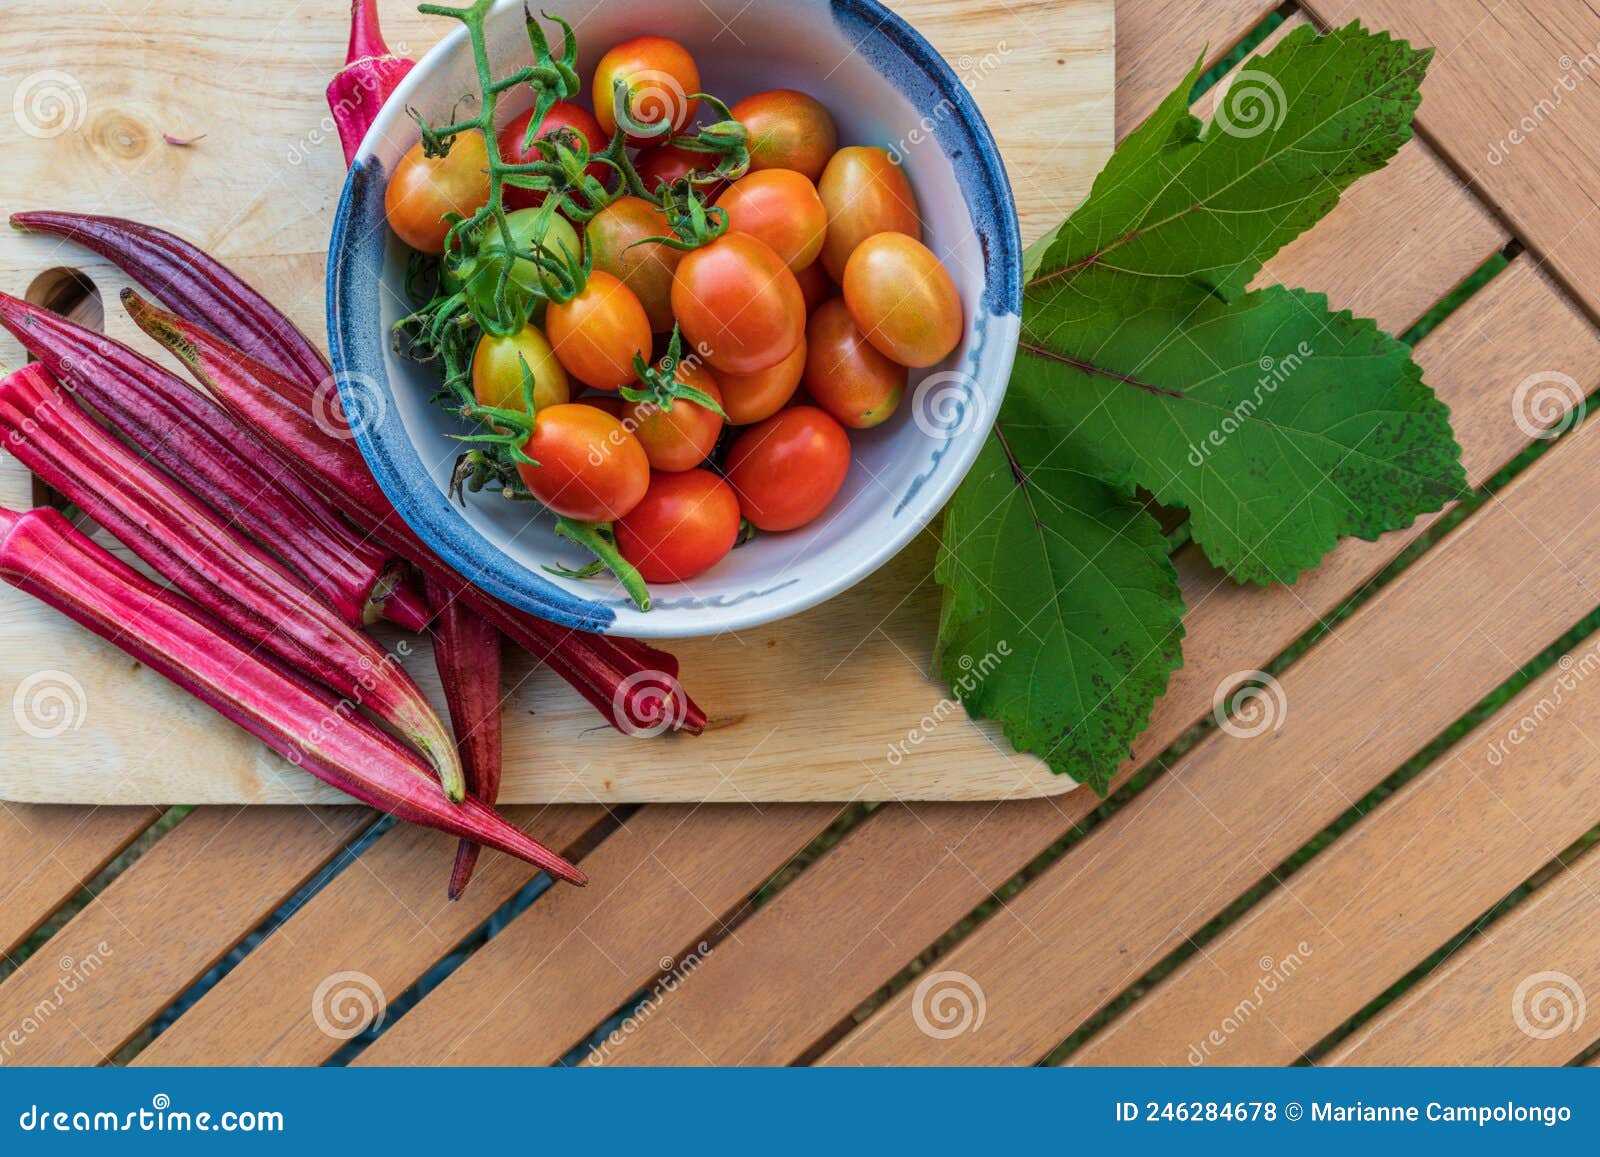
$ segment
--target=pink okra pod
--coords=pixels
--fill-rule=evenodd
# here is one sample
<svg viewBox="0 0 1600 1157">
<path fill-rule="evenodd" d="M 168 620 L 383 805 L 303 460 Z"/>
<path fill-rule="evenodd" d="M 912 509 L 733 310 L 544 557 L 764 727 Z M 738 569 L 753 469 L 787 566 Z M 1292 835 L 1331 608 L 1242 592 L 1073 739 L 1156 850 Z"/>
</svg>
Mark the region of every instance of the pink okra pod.
<svg viewBox="0 0 1600 1157">
<path fill-rule="evenodd" d="M 0 380 L 0 434 L 7 450 L 207 611 L 248 640 L 360 706 L 366 706 L 418 748 L 435 767 L 449 799 L 462 800 L 466 789 L 461 762 L 449 731 L 398 661 L 302 588 L 293 575 L 175 480 L 147 463 L 92 420 L 43 368 L 35 363 Z"/>
<path fill-rule="evenodd" d="M 505 852 L 574 884 L 586 883 L 583 872 L 500 817 L 493 809 L 471 797 L 458 806 L 447 800 L 440 785 L 414 753 L 360 715 L 346 713 L 331 694 L 239 638 L 190 600 L 149 580 L 89 540 L 56 511 L 46 508 L 20 513 L 0 508 L 0 578 L 56 609 L 199 698 L 295 764 L 360 801 L 398 817 Z"/>
<path fill-rule="evenodd" d="M 0 323 L 49 371 L 102 414 L 147 456 L 203 494 L 210 506 L 272 552 L 350 623 L 360 625 L 382 614 L 410 631 L 424 628 L 429 613 L 405 578 L 394 554 L 358 533 L 297 475 L 285 469 L 223 409 L 165 369 L 127 347 L 22 300 L 0 293 Z"/>
</svg>

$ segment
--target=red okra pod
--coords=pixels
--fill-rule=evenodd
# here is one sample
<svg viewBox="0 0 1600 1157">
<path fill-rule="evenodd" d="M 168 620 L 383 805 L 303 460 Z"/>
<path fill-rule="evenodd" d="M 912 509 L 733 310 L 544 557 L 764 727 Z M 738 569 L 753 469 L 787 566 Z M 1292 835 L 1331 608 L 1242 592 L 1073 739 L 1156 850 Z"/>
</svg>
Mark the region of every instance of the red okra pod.
<svg viewBox="0 0 1600 1157">
<path fill-rule="evenodd" d="M 452 598 L 439 582 L 429 581 L 426 586 L 434 616 L 432 631 L 435 656 L 470 793 L 492 806 L 497 801 L 502 767 L 501 680 L 501 633 L 458 598 Z M 479 855 L 479 846 L 463 840 L 458 849 L 449 884 L 449 898 L 458 900 L 470 880 Z"/>
<path fill-rule="evenodd" d="M 150 465 L 88 417 L 42 367 L 34 363 L 0 380 L 0 434 L 13 455 L 203 608 L 249 641 L 357 704 L 369 707 L 427 756 L 452 800 L 461 800 L 467 791 L 462 766 L 450 733 L 409 675 L 375 642 L 301 588 L 292 575 L 177 482 Z"/>
<path fill-rule="evenodd" d="M 143 451 L 173 475 L 192 484 L 214 508 L 279 557 L 321 597 L 355 625 L 384 614 L 411 631 L 421 630 L 428 614 L 404 582 L 392 554 L 355 533 L 304 480 L 287 470 L 223 409 L 165 369 L 127 347 L 22 300 L 0 293 L 0 322 L 48 371 L 100 411 Z"/>
<path fill-rule="evenodd" d="M 414 564 L 539 659 L 545 661 L 622 731 L 660 730 L 663 722 L 675 729 L 698 733 L 705 728 L 706 716 L 676 682 L 677 664 L 673 657 L 638 642 L 564 628 L 515 609 L 481 592 L 437 558 L 394 511 L 352 440 L 334 436 L 298 401 L 302 388 L 217 337 L 202 326 L 157 307 L 130 290 L 123 291 L 122 303 L 139 326 L 174 353 L 233 415 L 328 501 L 340 505 L 363 529 Z"/>
<path fill-rule="evenodd" d="M 315 388 L 333 383 L 331 368 L 317 347 L 283 314 L 233 272 L 199 248 L 166 231 L 121 218 L 52 211 L 13 213 L 10 224 L 23 231 L 51 233 L 76 242 L 113 262 L 182 316 L 193 318 L 273 369 Z"/>
<path fill-rule="evenodd" d="M 472 797 L 454 806 L 417 756 L 360 715 L 344 714 L 333 695 L 241 640 L 187 598 L 156 585 L 75 530 L 59 512 L 46 508 L 20 513 L 0 508 L 0 578 L 50 605 L 205 702 L 295 764 L 360 801 L 398 817 L 506 852 L 570 882 L 586 883 L 583 873 Z"/>
<path fill-rule="evenodd" d="M 322 354 L 270 302 L 204 251 L 177 236 L 123 219 L 56 212 L 14 214 L 12 222 L 17 228 L 49 232 L 73 239 L 108 258 L 161 298 L 177 315 L 258 355 L 255 359 L 290 380 L 288 389 L 305 417 L 323 411 L 326 420 L 334 416 L 329 405 L 316 406 L 315 393 L 332 383 L 332 372 Z M 663 718 L 679 729 L 697 734 L 707 725 L 704 713 L 676 683 L 677 665 L 672 656 L 636 641 L 574 632 L 513 608 L 463 583 L 465 601 L 538 659 L 548 663 L 618 727 L 655 729 Z M 381 507 L 361 508 L 326 475 L 319 475 L 299 457 L 306 447 L 295 439 L 294 429 L 305 430 L 281 414 L 267 424 L 288 440 L 262 439 L 330 502 L 388 547 L 425 570 L 457 577 L 402 521 L 385 498 Z M 632 694 L 641 676 L 649 686 L 662 679 L 673 687 L 669 696 Z M 271 399 L 236 398 L 242 407 L 271 405 Z M 250 428 L 261 434 L 260 414 Z"/>
<path fill-rule="evenodd" d="M 353 0 L 350 38 L 345 67 L 337 74 L 327 90 L 327 100 L 341 139 L 347 165 L 352 162 L 362 142 L 384 103 L 414 66 L 414 61 L 392 54 L 381 33 L 375 0 Z"/>
</svg>

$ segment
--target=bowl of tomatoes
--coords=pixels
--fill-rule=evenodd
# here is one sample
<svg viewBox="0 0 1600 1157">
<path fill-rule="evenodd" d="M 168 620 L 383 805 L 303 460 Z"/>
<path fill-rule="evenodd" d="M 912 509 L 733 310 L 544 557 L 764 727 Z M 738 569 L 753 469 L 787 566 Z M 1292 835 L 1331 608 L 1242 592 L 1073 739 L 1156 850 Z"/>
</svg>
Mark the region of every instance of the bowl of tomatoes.
<svg viewBox="0 0 1600 1157">
<path fill-rule="evenodd" d="M 978 455 L 1007 385 L 1019 333 L 1022 255 L 1014 204 L 995 142 L 963 83 L 917 31 L 874 0 L 698 0 L 676 3 L 570 0 L 544 20 L 505 0 L 429 52 L 382 109 L 353 162 L 333 230 L 327 275 L 330 342 L 344 416 L 384 491 L 417 534 L 466 577 L 500 599 L 574 628 L 656 638 L 708 635 L 765 624 L 817 605 L 874 572 L 932 521 Z"/>
</svg>

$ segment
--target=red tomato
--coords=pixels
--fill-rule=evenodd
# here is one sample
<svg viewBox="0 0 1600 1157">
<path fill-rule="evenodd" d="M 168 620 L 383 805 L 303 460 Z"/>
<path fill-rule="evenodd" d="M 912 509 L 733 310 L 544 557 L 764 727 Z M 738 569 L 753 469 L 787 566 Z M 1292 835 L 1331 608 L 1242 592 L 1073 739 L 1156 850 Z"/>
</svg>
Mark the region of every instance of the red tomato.
<svg viewBox="0 0 1600 1157">
<path fill-rule="evenodd" d="M 479 339 L 472 366 L 472 378 L 475 397 L 480 404 L 500 409 L 525 411 L 522 371 L 524 361 L 533 377 L 535 413 L 541 414 L 548 407 L 569 402 L 571 383 L 544 334 L 530 323 L 514 336 L 501 338 L 485 334 Z"/>
<path fill-rule="evenodd" d="M 596 269 L 591 273 L 584 291 L 567 303 L 550 303 L 546 313 L 546 328 L 558 359 L 571 375 L 595 389 L 614 390 L 635 380 L 633 360 L 636 355 L 650 356 L 652 334 L 649 319 L 635 294 L 612 274 Z"/>
<path fill-rule="evenodd" d="M 731 110 L 733 118 L 748 129 L 752 171 L 786 168 L 801 173 L 813 182 L 818 180 L 837 145 L 837 128 L 825 107 L 809 95 L 792 90 L 780 89 L 756 94 L 737 103 Z"/>
<path fill-rule="evenodd" d="M 557 101 L 551 107 L 540 124 L 535 138 L 543 138 L 562 128 L 570 128 L 583 139 L 591 155 L 604 149 L 610 140 L 591 113 L 577 104 L 567 101 Z M 536 109 L 530 108 L 509 122 L 496 136 L 502 159 L 508 164 L 527 164 L 544 159 L 537 147 L 527 145 L 527 129 Z M 503 200 L 508 209 L 532 208 L 541 205 L 545 197 L 543 193 L 506 184 L 503 188 Z M 604 181 L 609 171 L 605 164 L 590 164 L 585 171 L 588 176 Z"/>
<path fill-rule="evenodd" d="M 588 522 L 609 522 L 626 515 L 641 501 L 649 485 L 649 463 L 642 447 L 617 419 L 590 405 L 569 404 L 553 406 L 537 415 L 535 429 L 522 449 L 540 465 L 519 464 L 518 471 L 531 493 L 555 513 Z"/>
<path fill-rule="evenodd" d="M 457 137 L 446 157 L 428 158 L 420 142 L 407 152 L 397 166 L 385 190 L 386 215 L 393 231 L 409 247 L 425 253 L 442 254 L 450 227 L 443 215 L 453 212 L 469 217 L 488 202 L 491 194 L 486 141 L 480 132 L 467 132 Z"/>
<path fill-rule="evenodd" d="M 710 154 L 695 151 L 668 144 L 642 151 L 635 163 L 635 169 L 648 192 L 656 194 L 662 185 L 669 184 L 699 171 L 709 171 L 716 165 L 716 158 Z M 708 202 L 712 201 L 723 186 L 719 183 L 699 191 L 701 197 Z"/>
<path fill-rule="evenodd" d="M 672 329 L 671 291 L 674 274 L 683 256 L 682 252 L 664 244 L 635 244 L 650 237 L 671 236 L 671 229 L 663 212 L 648 201 L 630 196 L 621 198 L 596 215 L 584 233 L 596 268 L 620 279 L 634 292 L 647 315 L 652 329 L 658 333 Z"/>
<path fill-rule="evenodd" d="M 822 410 L 807 405 L 786 409 L 745 432 L 729 451 L 726 466 L 727 480 L 738 496 L 743 516 L 762 531 L 779 532 L 797 529 L 814 520 L 827 508 L 842 487 L 850 465 L 849 438 L 841 425 Z"/>
<path fill-rule="evenodd" d="M 678 472 L 692 469 L 705 461 L 714 448 L 723 426 L 723 419 L 712 411 L 688 399 L 676 398 L 668 410 L 650 401 L 624 403 L 622 416 L 624 424 L 642 444 L 653 469 L 662 472 Z M 675 372 L 675 379 L 709 394 L 721 406 L 723 399 L 715 378 L 701 366 L 680 362 Z"/>
<path fill-rule="evenodd" d="M 847 261 L 855 248 L 868 237 L 885 232 L 899 232 L 920 240 L 921 226 L 916 200 L 903 171 L 882 148 L 850 147 L 837 151 L 827 165 L 817 189 L 828 213 L 828 225 L 821 260 L 834 281 L 842 281 Z"/>
<path fill-rule="evenodd" d="M 753 373 L 773 366 L 790 355 L 802 339 L 805 325 L 804 298 L 792 271 L 768 245 L 747 234 L 729 232 L 708 245 L 687 253 L 678 266 L 671 294 L 672 309 L 692 349 L 717 370 L 737 374 Z"/>
<path fill-rule="evenodd" d="M 757 237 L 768 245 L 795 271 L 810 267 L 821 252 L 827 227 L 827 212 L 811 181 L 798 172 L 784 169 L 771 169 L 752 173 L 735 182 L 717 199 L 716 204 L 727 212 L 731 230 Z"/>
<path fill-rule="evenodd" d="M 614 524 L 617 545 L 624 558 L 633 565 L 647 582 L 673 582 L 688 579 L 707 571 L 729 553 L 737 539 L 740 526 L 740 506 L 731 486 L 707 470 L 691 470 L 679 473 L 653 475 L 646 495 L 630 514 Z"/>
<path fill-rule="evenodd" d="M 624 125 L 631 143 L 638 145 L 663 144 L 671 134 L 681 132 L 693 119 L 699 103 L 693 98 L 700 90 L 700 75 L 694 59 L 682 45 L 664 37 L 643 36 L 619 44 L 606 53 L 597 65 L 593 83 L 593 100 L 596 116 L 608 141 L 617 128 L 617 82 L 621 82 L 631 94 L 629 106 L 634 123 Z M 671 133 L 640 133 L 664 123 L 671 124 Z"/>
<path fill-rule="evenodd" d="M 879 425 L 893 413 L 902 399 L 908 370 L 883 354 L 861 333 L 842 299 L 834 298 L 817 309 L 807 324 L 808 357 L 803 377 L 811 399 L 847 427 L 862 429 Z"/>
<path fill-rule="evenodd" d="M 818 261 L 796 272 L 796 278 L 801 288 L 808 315 L 836 292 L 836 286 L 824 268 L 822 262 Z"/>
<path fill-rule="evenodd" d="M 915 239 L 898 233 L 882 233 L 862 241 L 848 261 L 843 282 L 844 300 L 857 326 L 878 350 L 901 365 L 922 368 L 941 362 L 960 342 L 963 330 L 963 308 L 952 277 L 931 250 Z"/>
<path fill-rule="evenodd" d="M 747 375 L 724 374 L 719 378 L 722 394 L 721 403 L 731 425 L 749 425 L 763 420 L 782 409 L 795 394 L 807 361 L 807 343 L 803 340 L 793 353 L 773 367 Z"/>
</svg>

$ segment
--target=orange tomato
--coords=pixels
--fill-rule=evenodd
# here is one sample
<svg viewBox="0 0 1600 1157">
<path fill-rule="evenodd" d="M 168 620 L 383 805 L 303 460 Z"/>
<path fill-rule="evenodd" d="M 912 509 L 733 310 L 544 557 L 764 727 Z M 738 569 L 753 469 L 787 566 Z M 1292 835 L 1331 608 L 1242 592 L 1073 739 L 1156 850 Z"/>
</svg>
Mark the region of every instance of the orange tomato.
<svg viewBox="0 0 1600 1157">
<path fill-rule="evenodd" d="M 827 213 L 813 183 L 800 173 L 785 169 L 770 169 L 751 173 L 729 186 L 715 202 L 729 215 L 729 229 L 759 238 L 773 249 L 792 270 L 799 271 L 813 264 L 821 252 L 827 228 Z"/>
<path fill-rule="evenodd" d="M 446 157 L 427 158 L 421 142 L 411 148 L 399 162 L 385 189 L 386 216 L 393 232 L 410 247 L 424 253 L 443 254 L 450 225 L 443 217 L 449 212 L 468 217 L 487 204 L 491 196 L 487 147 L 483 134 L 473 131 L 458 135 Z"/>
<path fill-rule="evenodd" d="M 878 351 L 902 365 L 921 368 L 937 364 L 957 347 L 963 334 L 963 309 L 953 278 L 933 253 L 919 241 L 899 233 L 882 233 L 866 239 L 856 248 L 847 265 L 843 282 L 844 300 L 855 323 Z"/>
<path fill-rule="evenodd" d="M 692 350 L 718 371 L 745 375 L 769 368 L 789 356 L 803 338 L 805 321 L 804 299 L 793 272 L 767 244 L 747 234 L 729 232 L 705 246 L 687 253 L 677 267 L 671 295 L 673 311 Z"/>
<path fill-rule="evenodd" d="M 649 318 L 633 291 L 611 274 L 597 269 L 592 272 L 583 291 L 567 303 L 551 302 L 546 311 L 546 328 L 558 360 L 573 377 L 594 388 L 613 391 L 636 380 L 633 360 L 636 355 L 648 356 L 653 342 Z"/>
<path fill-rule="evenodd" d="M 916 198 L 903 171 L 882 148 L 848 147 L 835 152 L 817 186 L 828 215 L 827 233 L 821 257 L 826 270 L 835 281 L 842 281 L 849 257 L 864 239 L 882 232 L 899 232 L 920 240 L 921 225 Z"/>
<path fill-rule="evenodd" d="M 835 293 L 836 287 L 819 260 L 796 272 L 796 278 L 801 288 L 807 314 L 811 313 L 823 302 Z"/>
<path fill-rule="evenodd" d="M 662 472 L 678 472 L 693 469 L 705 461 L 714 448 L 724 423 L 718 414 L 686 398 L 676 398 L 670 408 L 663 408 L 652 401 L 626 402 L 622 408 L 622 421 L 642 445 L 653 469 Z M 723 399 L 715 378 L 701 366 L 680 362 L 675 371 L 675 378 L 708 394 L 721 406 Z"/>
<path fill-rule="evenodd" d="M 860 331 L 842 299 L 834 298 L 815 310 L 808 323 L 807 342 L 808 355 L 804 376 L 807 392 L 816 403 L 847 427 L 862 429 L 882 424 L 895 410 L 902 399 L 908 371 L 875 348 Z"/>
<path fill-rule="evenodd" d="M 755 94 L 737 103 L 730 109 L 733 118 L 748 129 L 752 171 L 786 169 L 799 172 L 813 182 L 818 180 L 837 145 L 837 127 L 825 107 L 813 97 L 795 90 L 781 89 Z"/>
<path fill-rule="evenodd" d="M 808 359 L 808 343 L 803 340 L 793 353 L 773 367 L 750 374 L 722 374 L 719 379 L 722 393 L 721 403 L 731 425 L 747 425 L 762 421 L 783 408 L 795 394 Z"/>
<path fill-rule="evenodd" d="M 658 333 L 672 329 L 671 290 L 674 275 L 683 253 L 665 244 L 636 244 L 647 238 L 672 235 L 665 214 L 654 205 L 640 198 L 624 196 L 597 214 L 589 223 L 585 235 L 595 268 L 617 277 L 633 291 L 648 316 L 651 328 Z"/>
<path fill-rule="evenodd" d="M 616 91 L 619 81 L 631 95 L 628 107 L 633 123 L 623 125 L 632 144 L 645 145 L 664 143 L 671 134 L 680 132 L 692 121 L 699 103 L 693 98 L 701 89 L 700 75 L 693 57 L 681 44 L 664 37 L 642 36 L 614 46 L 597 64 L 593 82 L 593 100 L 596 117 L 608 140 L 617 128 L 618 101 Z M 651 132 L 663 123 L 670 125 L 670 132 Z"/>
<path fill-rule="evenodd" d="M 535 429 L 522 450 L 540 465 L 518 464 L 518 472 L 532 494 L 557 514 L 589 522 L 609 522 L 626 515 L 641 501 L 649 485 L 649 462 L 641 445 L 617 419 L 590 405 L 567 404 L 553 406 L 538 415 Z"/>
</svg>

